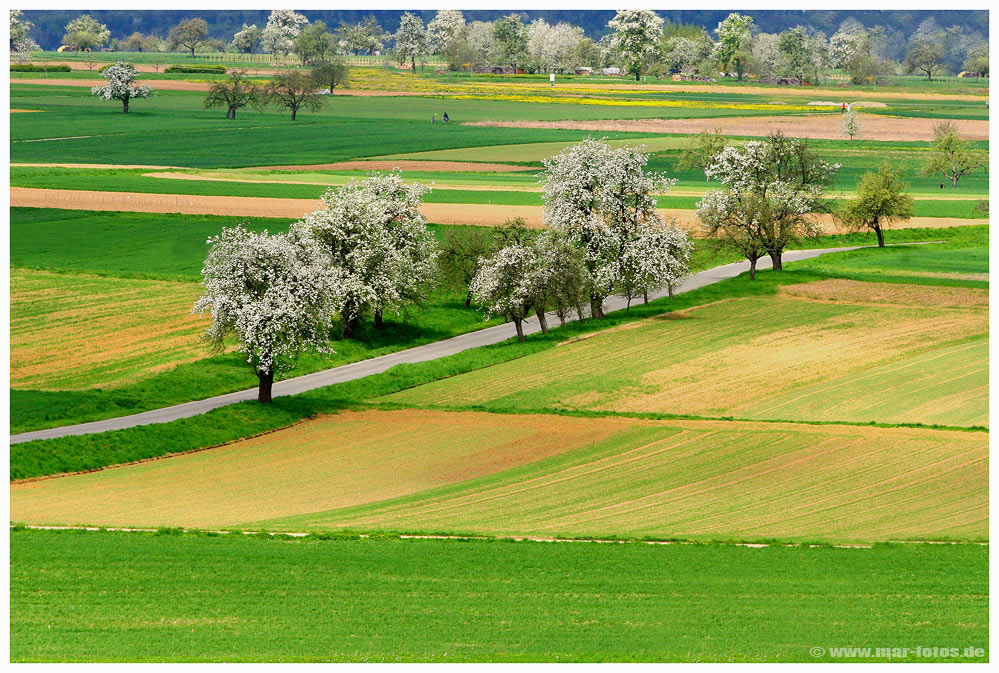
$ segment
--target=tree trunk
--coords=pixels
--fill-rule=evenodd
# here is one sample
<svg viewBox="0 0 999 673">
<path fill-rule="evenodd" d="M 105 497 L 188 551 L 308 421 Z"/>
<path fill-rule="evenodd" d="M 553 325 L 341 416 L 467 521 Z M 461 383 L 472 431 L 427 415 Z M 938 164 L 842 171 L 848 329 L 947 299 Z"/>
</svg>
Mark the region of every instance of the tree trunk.
<svg viewBox="0 0 999 673">
<path fill-rule="evenodd" d="M 640 71 L 636 71 L 635 74 L 635 80 L 636 82 L 640 81 Z"/>
<path fill-rule="evenodd" d="M 292 113 L 291 117 L 292 121 L 296 120 L 297 111 L 298 107 L 292 107 L 291 109 Z"/>
<path fill-rule="evenodd" d="M 782 253 L 778 251 L 768 253 L 772 261 L 772 268 L 777 271 L 782 271 Z"/>
<path fill-rule="evenodd" d="M 595 319 L 601 319 L 604 317 L 601 299 L 591 297 L 590 303 L 591 313 L 591 317 Z"/>
<path fill-rule="evenodd" d="M 757 258 L 749 258 L 750 264 L 750 281 L 755 280 L 757 260 Z"/>
<path fill-rule="evenodd" d="M 580 323 L 584 322 L 586 318 L 584 314 L 583 305 L 581 304 L 576 306 L 577 318 Z"/>
<path fill-rule="evenodd" d="M 411 58 L 411 65 L 412 71 L 414 75 L 416 74 L 415 63 L 415 56 Z"/>
<path fill-rule="evenodd" d="M 472 294 L 471 290 L 468 290 L 466 296 L 465 300 L 464 305 L 466 309 L 470 308 L 470 304 L 472 299 Z"/>
<path fill-rule="evenodd" d="M 257 373 L 259 382 L 258 397 L 258 403 L 270 404 L 272 400 L 273 370 L 266 373 L 260 372 L 258 369 Z"/>
<path fill-rule="evenodd" d="M 232 119 L 236 119 L 236 115 L 237 109 L 236 107 L 231 107 L 230 110 L 231 115 L 230 118 Z"/>
<path fill-rule="evenodd" d="M 548 333 L 549 329 L 545 312 L 543 308 L 536 309 L 536 313 L 539 323 L 541 327 L 542 333 Z"/>
<path fill-rule="evenodd" d="M 353 338 L 355 332 L 356 322 L 356 318 L 349 319 L 344 319 L 342 328 L 341 335 L 343 339 L 349 339 Z"/>
<path fill-rule="evenodd" d="M 521 318 L 512 318 L 515 325 L 517 336 L 518 341 L 521 342 L 525 341 L 523 331 L 522 320 Z"/>
<path fill-rule="evenodd" d="M 879 248 L 884 248 L 885 246 L 883 231 L 879 225 L 875 225 L 874 230 L 877 236 Z"/>
<path fill-rule="evenodd" d="M 649 301 L 648 291 L 646 287 L 646 289 L 643 289 L 643 296 L 644 304 L 648 305 Z"/>
<path fill-rule="evenodd" d="M 953 188 L 956 188 L 958 182 L 959 176 L 955 175 L 953 176 L 952 177 L 952 184 Z"/>
<path fill-rule="evenodd" d="M 669 282 L 667 284 L 669 300 L 674 298 L 674 291 L 673 286 L 671 282 Z"/>
<path fill-rule="evenodd" d="M 124 97 L 123 102 L 123 113 L 128 113 L 129 111 L 129 99 Z"/>
<path fill-rule="evenodd" d="M 381 309 L 376 309 L 374 313 L 374 327 L 379 330 L 384 329 L 383 314 Z"/>
</svg>

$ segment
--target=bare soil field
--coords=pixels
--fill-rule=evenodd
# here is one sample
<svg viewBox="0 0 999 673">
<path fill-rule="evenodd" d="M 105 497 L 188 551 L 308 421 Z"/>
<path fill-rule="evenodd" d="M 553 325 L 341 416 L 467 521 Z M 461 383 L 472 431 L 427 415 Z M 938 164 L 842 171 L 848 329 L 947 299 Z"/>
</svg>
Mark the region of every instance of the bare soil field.
<svg viewBox="0 0 999 673">
<path fill-rule="evenodd" d="M 765 136 L 778 130 L 783 131 L 788 136 L 819 139 L 842 139 L 841 125 L 842 121 L 840 114 L 817 115 L 696 119 L 599 120 L 593 121 L 493 121 L 467 122 L 466 125 L 519 128 L 535 128 L 652 133 L 672 133 L 695 134 L 703 130 L 721 129 L 723 134 L 733 136 Z M 928 141 L 933 139 L 933 127 L 944 119 L 895 118 L 878 115 L 862 115 L 865 139 L 892 141 Z M 952 120 L 966 138 L 973 140 L 988 140 L 988 120 L 959 120 Z"/>
<path fill-rule="evenodd" d="M 95 276 L 15 269 L 11 271 L 11 385 L 19 388 L 80 390 L 97 387 L 113 387 L 209 355 L 207 348 L 197 338 L 207 324 L 206 318 L 191 315 L 190 310 L 201 289 L 194 283 L 106 278 Z"/>
<path fill-rule="evenodd" d="M 985 102 L 988 95 L 923 93 L 880 91 L 874 94 L 853 91 L 848 88 L 840 89 L 832 89 L 790 86 L 786 87 L 732 86 L 704 84 L 700 85 L 680 84 L 587 83 L 564 82 L 559 84 L 559 88 L 589 88 L 598 87 L 610 90 L 634 90 L 659 91 L 683 93 L 710 93 L 772 95 L 808 95 L 816 98 L 825 97 L 842 102 L 863 101 L 865 96 L 873 98 L 891 98 L 925 100 L 957 100 Z"/>
<path fill-rule="evenodd" d="M 41 112 L 41 110 L 25 109 L 17 109 L 11 108 L 9 113 L 26 113 Z"/>
<path fill-rule="evenodd" d="M 797 298 L 835 303 L 864 304 L 879 306 L 921 306 L 937 308 L 987 308 L 989 304 L 988 290 L 973 288 L 958 288 L 954 287 L 861 282 L 847 279 L 828 279 L 822 281 L 802 284 L 782 286 L 779 290 L 780 294 Z"/>
<path fill-rule="evenodd" d="M 145 193 L 43 189 L 10 187 L 10 205 L 17 207 L 54 208 L 83 210 L 196 214 L 290 218 L 298 218 L 317 209 L 320 200 L 255 197 L 172 195 Z M 514 217 L 523 217 L 529 227 L 542 227 L 542 207 L 478 204 L 423 203 L 421 210 L 431 223 L 482 226 L 497 226 Z M 915 217 L 895 228 L 942 228 L 987 224 L 988 220 L 976 219 Z M 680 225 L 693 231 L 699 226 L 694 210 L 660 209 L 659 213 L 675 217 Z M 839 232 L 830 215 L 820 215 L 819 219 L 827 233 Z"/>
<path fill-rule="evenodd" d="M 227 526 L 260 519 L 319 511 L 394 498 L 498 472 L 596 443 L 629 426 L 627 419 L 588 419 L 551 416 L 519 416 L 411 410 L 346 412 L 309 421 L 266 435 L 209 450 L 90 473 L 12 485 L 12 519 L 25 522 L 73 524 Z"/>
<path fill-rule="evenodd" d="M 359 160 L 325 164 L 270 166 L 259 166 L 248 170 L 307 171 L 332 170 L 389 170 L 396 168 L 405 171 L 479 172 L 502 172 L 535 171 L 539 169 L 533 167 L 494 163 L 449 161 L 381 160 Z"/>
<path fill-rule="evenodd" d="M 76 71 L 90 70 L 94 71 L 107 63 L 102 62 L 91 68 L 87 63 L 79 61 L 45 61 L 34 63 L 34 65 L 43 66 L 52 66 L 65 65 Z M 137 71 L 147 73 L 154 73 L 161 72 L 167 67 L 171 65 L 190 65 L 182 63 L 168 63 L 164 62 L 158 66 L 151 64 L 132 64 Z M 227 66 L 230 71 L 237 70 L 244 70 L 251 75 L 267 75 L 276 73 L 282 70 L 273 68 L 260 68 L 254 67 L 240 68 L 236 66 Z M 194 74 L 212 74 L 210 73 L 191 73 Z"/>
</svg>

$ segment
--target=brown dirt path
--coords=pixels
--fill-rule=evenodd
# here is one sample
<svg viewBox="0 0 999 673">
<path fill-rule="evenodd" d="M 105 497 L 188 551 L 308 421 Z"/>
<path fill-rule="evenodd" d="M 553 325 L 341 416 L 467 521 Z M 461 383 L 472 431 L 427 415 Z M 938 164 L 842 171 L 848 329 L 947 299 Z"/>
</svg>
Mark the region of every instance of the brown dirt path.
<svg viewBox="0 0 999 673">
<path fill-rule="evenodd" d="M 468 122 L 464 125 L 517 128 L 565 129 L 593 131 L 622 131 L 654 134 L 673 133 L 694 134 L 706 129 L 720 128 L 723 134 L 733 136 L 764 136 L 779 130 L 792 137 L 823 139 L 843 139 L 841 129 L 842 120 L 839 114 L 691 119 L 597 120 L 593 121 L 494 121 Z M 863 139 L 890 141 L 928 141 L 933 139 L 933 126 L 945 120 L 914 118 L 896 118 L 878 115 L 862 115 L 864 127 Z M 989 120 L 948 120 L 955 122 L 963 135 L 972 140 L 989 140 Z"/>
<path fill-rule="evenodd" d="M 798 95 L 818 98 L 823 97 L 849 102 L 866 98 L 883 98 L 925 100 L 957 100 L 985 102 L 987 95 L 926 93 L 912 93 L 892 91 L 862 92 L 846 87 L 839 89 L 800 87 L 784 87 L 734 86 L 703 84 L 649 84 L 601 83 L 596 84 L 568 82 L 558 84 L 559 88 L 592 88 L 596 87 L 613 90 L 658 91 L 662 92 L 695 93 L 751 94 L 760 95 Z"/>
<path fill-rule="evenodd" d="M 298 218 L 318 208 L 319 200 L 254 197 L 211 196 L 45 189 L 10 187 L 10 205 L 16 207 L 57 208 L 83 210 L 197 214 L 285 218 Z M 496 226 L 513 217 L 523 217 L 530 227 L 542 227 L 542 215 L 540 206 L 516 206 L 484 204 L 423 203 L 421 210 L 430 222 L 438 224 L 453 224 L 487 226 Z M 943 228 L 988 224 L 988 219 L 915 217 L 897 228 Z M 676 217 L 682 227 L 693 229 L 698 225 L 694 210 L 662 209 L 658 212 Z M 820 216 L 825 232 L 830 233 L 838 232 L 830 216 Z"/>
</svg>

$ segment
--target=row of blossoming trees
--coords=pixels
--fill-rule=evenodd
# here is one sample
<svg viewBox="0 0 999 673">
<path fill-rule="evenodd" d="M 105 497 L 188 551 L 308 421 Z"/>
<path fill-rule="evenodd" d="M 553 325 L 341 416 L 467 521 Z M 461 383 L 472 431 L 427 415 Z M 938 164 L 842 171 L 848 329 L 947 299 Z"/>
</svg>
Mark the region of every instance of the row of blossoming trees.
<svg viewBox="0 0 999 673">
<path fill-rule="evenodd" d="M 400 173 L 389 173 L 350 183 L 323 196 L 320 208 L 280 234 L 256 233 L 237 225 L 208 240 L 211 247 L 202 270 L 204 292 L 192 311 L 211 313 L 212 321 L 203 338 L 219 350 L 234 340 L 259 378 L 259 402 L 270 402 L 275 373 L 291 366 L 299 353 L 309 350 L 330 354 L 333 329 L 338 321 L 345 339 L 354 335 L 359 321 L 369 315 L 380 329 L 384 314 L 427 299 L 438 281 L 440 248 L 419 209 L 426 186 L 403 183 Z M 563 323 L 574 312 L 583 319 L 587 303 L 591 317 L 602 318 L 605 299 L 617 290 L 631 299 L 673 287 L 688 273 L 692 244 L 684 231 L 655 212 L 655 194 L 670 187 L 661 175 L 644 173 L 648 155 L 630 148 L 615 149 L 603 142 L 587 140 L 546 161 L 544 176 L 546 229 L 535 236 L 522 227 L 505 228 L 501 241 L 475 260 L 467 291 L 488 316 L 500 316 L 514 323 L 518 338 L 523 341 L 523 321 L 534 312 L 544 332 L 548 329 L 546 312 L 552 309 Z"/>
</svg>

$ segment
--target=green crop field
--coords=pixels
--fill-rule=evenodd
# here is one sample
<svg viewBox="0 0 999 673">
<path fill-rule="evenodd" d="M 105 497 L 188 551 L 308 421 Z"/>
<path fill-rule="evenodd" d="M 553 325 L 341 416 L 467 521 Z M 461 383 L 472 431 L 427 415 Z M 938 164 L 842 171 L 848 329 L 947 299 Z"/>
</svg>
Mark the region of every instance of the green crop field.
<svg viewBox="0 0 999 673">
<path fill-rule="evenodd" d="M 893 545 L 862 549 L 790 547 L 675 546 L 373 540 L 264 540 L 240 536 L 206 537 L 132 534 L 17 531 L 11 534 L 11 661 L 835 661 L 826 649 L 864 645 L 894 647 L 922 645 L 988 647 L 988 547 Z M 904 660 L 938 660 L 911 654 Z"/>
</svg>

